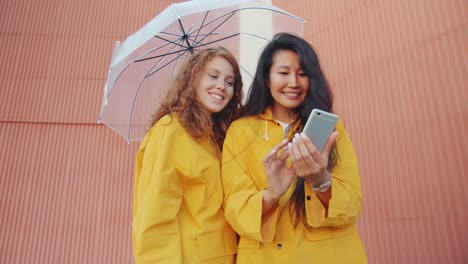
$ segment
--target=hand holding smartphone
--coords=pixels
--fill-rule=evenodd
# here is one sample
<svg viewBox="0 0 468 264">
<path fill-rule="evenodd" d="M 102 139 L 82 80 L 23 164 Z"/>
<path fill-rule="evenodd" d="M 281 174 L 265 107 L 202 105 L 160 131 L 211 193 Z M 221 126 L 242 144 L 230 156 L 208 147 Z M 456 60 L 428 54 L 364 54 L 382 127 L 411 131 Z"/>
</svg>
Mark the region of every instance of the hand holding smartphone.
<svg viewBox="0 0 468 264">
<path fill-rule="evenodd" d="M 339 118 L 337 115 L 321 110 L 317 109 L 313 109 L 304 127 L 303 132 L 310 138 L 312 142 L 319 151 L 322 152 L 325 146 L 327 140 L 330 135 L 335 127 L 337 122 Z"/>
</svg>

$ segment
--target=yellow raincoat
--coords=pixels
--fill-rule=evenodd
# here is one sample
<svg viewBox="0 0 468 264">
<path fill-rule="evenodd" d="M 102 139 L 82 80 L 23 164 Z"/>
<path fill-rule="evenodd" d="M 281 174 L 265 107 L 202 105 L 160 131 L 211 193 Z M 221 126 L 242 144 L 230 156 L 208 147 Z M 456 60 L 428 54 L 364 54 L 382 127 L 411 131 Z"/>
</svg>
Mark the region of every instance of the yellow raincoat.
<svg viewBox="0 0 468 264">
<path fill-rule="evenodd" d="M 329 203 L 328 217 L 325 217 L 325 208 L 306 182 L 305 187 L 305 201 L 307 220 L 310 230 L 305 227 L 301 220 L 295 228 L 289 211 L 289 207 L 285 205 L 294 190 L 294 182 L 284 196 L 280 199 L 278 209 L 262 222 L 262 201 L 263 191 L 267 186 L 267 182 L 262 161 L 270 150 L 287 136 L 298 131 L 297 127 L 292 128 L 285 136 L 283 127 L 272 118 L 271 109 L 267 109 L 262 115 L 254 117 L 248 117 L 235 121 L 229 128 L 223 148 L 222 167 L 222 177 L 225 196 L 225 215 L 228 221 L 240 236 L 238 248 L 237 263 L 243 264 L 248 263 L 265 264 L 276 263 L 321 263 L 329 264 L 356 263 L 368 263 L 355 224 L 361 208 L 361 190 L 357 159 L 348 135 L 341 120 L 337 124 L 336 129 L 339 133 L 336 144 L 340 158 L 331 172 L 333 178 L 332 185 L 332 198 Z"/>
<path fill-rule="evenodd" d="M 135 263 L 167 264 L 186 263 L 234 263 L 237 246 L 236 234 L 227 223 L 222 212 L 223 193 L 220 176 L 220 160 L 216 149 L 209 139 L 195 141 L 180 124 L 175 114 L 173 118 L 166 116 L 160 119 L 147 134 L 140 146 L 136 159 L 133 213 L 132 234 L 135 258 Z"/>
</svg>

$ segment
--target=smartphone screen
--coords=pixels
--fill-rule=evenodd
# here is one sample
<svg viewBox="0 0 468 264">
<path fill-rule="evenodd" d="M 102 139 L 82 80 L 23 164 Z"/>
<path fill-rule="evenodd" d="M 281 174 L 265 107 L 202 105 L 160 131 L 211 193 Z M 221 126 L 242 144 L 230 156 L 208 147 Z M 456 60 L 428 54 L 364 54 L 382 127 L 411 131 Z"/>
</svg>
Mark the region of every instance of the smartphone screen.
<svg viewBox="0 0 468 264">
<path fill-rule="evenodd" d="M 324 148 L 326 142 L 329 136 L 332 132 L 335 127 L 339 117 L 332 113 L 317 109 L 313 109 L 309 117 L 303 130 L 306 135 L 310 138 L 312 142 L 321 153 Z"/>
</svg>

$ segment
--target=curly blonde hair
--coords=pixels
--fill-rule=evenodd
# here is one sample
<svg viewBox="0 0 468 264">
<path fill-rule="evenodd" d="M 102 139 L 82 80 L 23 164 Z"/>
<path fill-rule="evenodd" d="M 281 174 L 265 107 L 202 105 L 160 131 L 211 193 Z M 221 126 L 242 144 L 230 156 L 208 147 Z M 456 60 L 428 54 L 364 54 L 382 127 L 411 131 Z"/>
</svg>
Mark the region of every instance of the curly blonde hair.
<svg viewBox="0 0 468 264">
<path fill-rule="evenodd" d="M 227 129 L 231 122 L 238 116 L 243 97 L 242 86 L 243 84 L 238 63 L 234 56 L 226 49 L 221 46 L 216 48 L 208 48 L 198 51 L 189 57 L 181 67 L 174 79 L 171 88 L 162 102 L 160 107 L 153 115 L 153 125 L 164 116 L 170 114 L 177 113 L 179 121 L 186 131 L 195 139 L 210 138 L 219 151 L 221 151 Z M 199 84 L 204 72 L 207 63 L 216 57 L 220 57 L 225 59 L 232 66 L 234 73 L 234 86 L 233 97 L 225 108 L 221 111 L 217 113 L 211 114 L 205 110 L 202 104 L 198 101 L 195 89 Z"/>
</svg>

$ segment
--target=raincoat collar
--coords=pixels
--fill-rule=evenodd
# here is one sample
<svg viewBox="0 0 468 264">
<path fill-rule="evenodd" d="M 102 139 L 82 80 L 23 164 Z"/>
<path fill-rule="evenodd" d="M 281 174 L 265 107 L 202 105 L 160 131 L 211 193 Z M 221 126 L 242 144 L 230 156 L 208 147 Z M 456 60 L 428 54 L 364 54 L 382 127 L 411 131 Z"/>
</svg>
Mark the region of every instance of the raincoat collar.
<svg viewBox="0 0 468 264">
<path fill-rule="evenodd" d="M 264 112 L 259 115 L 260 118 L 265 121 L 265 131 L 264 137 L 268 142 L 269 138 L 268 133 L 269 130 L 268 125 L 268 121 L 272 121 L 277 122 L 274 118 L 272 114 L 272 110 L 270 106 L 266 108 Z M 302 129 L 302 125 L 301 127 L 300 122 L 293 122 L 291 125 L 287 130 L 284 136 L 284 138 L 291 138 L 294 133 L 299 133 Z"/>
<path fill-rule="evenodd" d="M 260 118 L 264 119 L 265 120 L 274 120 L 272 113 L 272 110 L 270 106 L 268 106 L 263 113 L 260 114 Z"/>
</svg>

